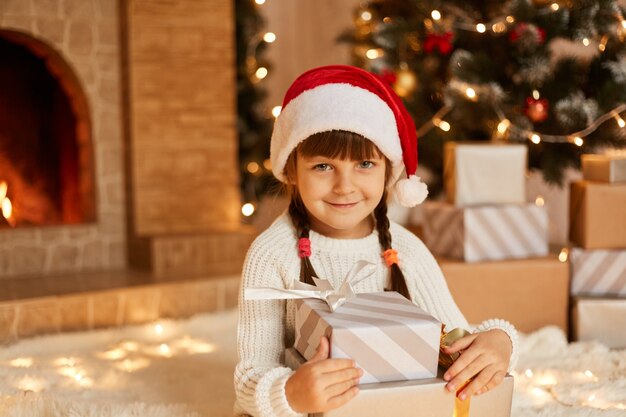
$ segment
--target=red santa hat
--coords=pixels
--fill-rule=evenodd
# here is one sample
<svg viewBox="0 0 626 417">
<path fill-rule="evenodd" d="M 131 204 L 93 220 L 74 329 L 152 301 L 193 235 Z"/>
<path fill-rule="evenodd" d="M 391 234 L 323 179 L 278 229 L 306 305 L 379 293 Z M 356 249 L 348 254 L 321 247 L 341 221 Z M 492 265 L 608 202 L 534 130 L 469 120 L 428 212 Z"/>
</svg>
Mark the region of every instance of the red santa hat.
<svg viewBox="0 0 626 417">
<path fill-rule="evenodd" d="M 271 140 L 271 160 L 273 173 L 279 181 L 286 182 L 284 167 L 289 156 L 299 143 L 316 133 L 334 130 L 343 130 L 356 133 L 372 141 L 391 162 L 397 200 L 406 207 L 411 207 L 421 203 L 426 197 L 428 193 L 426 185 L 415 175 L 417 167 L 417 139 L 415 126 L 413 121 L 401 100 L 387 83 L 377 75 L 356 67 L 340 65 L 333 65 L 316 68 L 305 72 L 295 80 L 286 93 L 280 114 L 276 120 Z"/>
</svg>

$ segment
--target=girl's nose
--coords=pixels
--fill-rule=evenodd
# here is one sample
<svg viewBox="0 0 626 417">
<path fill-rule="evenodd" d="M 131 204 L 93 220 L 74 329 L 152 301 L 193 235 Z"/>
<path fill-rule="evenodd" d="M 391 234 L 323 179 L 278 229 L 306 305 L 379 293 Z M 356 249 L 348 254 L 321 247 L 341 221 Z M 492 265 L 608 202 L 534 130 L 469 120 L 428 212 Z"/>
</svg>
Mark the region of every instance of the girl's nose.
<svg viewBox="0 0 626 417">
<path fill-rule="evenodd" d="M 338 194 L 348 194 L 354 192 L 355 188 L 352 176 L 350 172 L 338 172 L 336 178 L 334 186 L 333 191 Z"/>
</svg>

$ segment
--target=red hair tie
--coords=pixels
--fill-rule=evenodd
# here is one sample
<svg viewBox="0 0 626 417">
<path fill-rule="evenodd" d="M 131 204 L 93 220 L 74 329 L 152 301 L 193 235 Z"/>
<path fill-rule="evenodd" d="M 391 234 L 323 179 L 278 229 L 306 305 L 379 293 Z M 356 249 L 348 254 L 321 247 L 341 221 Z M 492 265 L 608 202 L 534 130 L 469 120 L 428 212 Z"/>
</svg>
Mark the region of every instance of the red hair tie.
<svg viewBox="0 0 626 417">
<path fill-rule="evenodd" d="M 298 240 L 298 244 L 299 256 L 301 258 L 310 257 L 311 253 L 311 244 L 309 238 L 308 238 L 303 237 Z"/>
<path fill-rule="evenodd" d="M 383 252 L 383 257 L 388 267 L 390 267 L 394 264 L 398 265 L 398 260 L 397 251 L 394 249 L 388 249 Z"/>
</svg>

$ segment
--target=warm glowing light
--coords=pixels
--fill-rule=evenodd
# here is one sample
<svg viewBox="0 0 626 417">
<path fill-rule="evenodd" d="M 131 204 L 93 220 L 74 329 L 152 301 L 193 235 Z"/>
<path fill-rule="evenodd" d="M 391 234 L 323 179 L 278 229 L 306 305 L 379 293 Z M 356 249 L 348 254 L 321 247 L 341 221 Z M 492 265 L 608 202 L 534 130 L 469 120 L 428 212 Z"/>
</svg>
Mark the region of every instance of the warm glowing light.
<svg viewBox="0 0 626 417">
<path fill-rule="evenodd" d="M 128 358 L 120 362 L 113 364 L 119 370 L 130 373 L 139 370 L 146 368 L 150 365 L 150 360 L 143 358 L 134 358 L 132 359 Z"/>
<path fill-rule="evenodd" d="M 557 385 L 557 381 L 554 375 L 550 374 L 542 374 L 538 379 L 538 384 L 545 387 Z"/>
<path fill-rule="evenodd" d="M 161 335 L 164 333 L 164 329 L 163 325 L 158 323 L 158 324 L 155 325 L 154 328 L 155 333 Z"/>
<path fill-rule="evenodd" d="M 602 43 L 601 42 L 598 46 L 598 49 L 602 52 L 604 52 L 606 48 L 606 45 Z"/>
<path fill-rule="evenodd" d="M 361 14 L 361 16 L 362 20 L 366 21 L 370 21 L 372 19 L 372 15 L 371 12 L 367 11 L 363 11 Z"/>
<path fill-rule="evenodd" d="M 579 147 L 583 145 L 584 143 L 583 139 L 580 137 L 574 137 L 573 139 L 573 143 Z"/>
<path fill-rule="evenodd" d="M 263 79 L 268 75 L 268 71 L 267 68 L 263 67 L 261 67 L 256 70 L 255 75 L 259 80 Z"/>
<path fill-rule="evenodd" d="M 534 395 L 538 397 L 544 396 L 546 393 L 543 389 L 538 387 L 534 387 L 531 391 L 533 395 Z"/>
<path fill-rule="evenodd" d="M 7 219 L 11 218 L 12 212 L 12 204 L 10 200 L 10 199 L 5 197 L 2 201 L 1 206 L 3 216 Z"/>
<path fill-rule="evenodd" d="M 495 33 L 501 33 L 505 31 L 506 29 L 506 25 L 502 22 L 497 22 L 492 25 L 492 31 Z"/>
<path fill-rule="evenodd" d="M 76 359 L 72 357 L 63 357 L 56 359 L 53 363 L 54 365 L 59 367 L 66 366 L 72 367 L 73 366 L 77 363 Z"/>
<path fill-rule="evenodd" d="M 567 248 L 562 248 L 558 256 L 558 260 L 563 263 L 567 262 L 568 258 L 569 252 Z"/>
<path fill-rule="evenodd" d="M 589 46 L 590 42 L 588 38 L 583 38 L 582 42 L 584 46 Z"/>
<path fill-rule="evenodd" d="M 585 370 L 584 372 L 585 376 L 587 376 L 589 378 L 593 378 L 594 376 L 593 372 L 592 372 L 589 370 Z"/>
<path fill-rule="evenodd" d="M 500 134 L 504 134 L 506 132 L 510 125 L 510 121 L 508 119 L 504 119 L 498 124 L 497 129 Z"/>
<path fill-rule="evenodd" d="M 617 114 L 615 116 L 616 121 L 620 128 L 624 128 L 626 126 L 626 122 Z"/>
<path fill-rule="evenodd" d="M 383 52 L 382 50 L 373 48 L 374 49 L 371 49 L 367 50 L 366 54 L 367 58 L 371 59 L 375 59 L 380 57 L 383 56 Z"/>
<path fill-rule="evenodd" d="M 540 94 L 538 90 L 534 89 L 532 92 L 532 95 L 535 100 L 538 100 L 540 98 Z"/>
<path fill-rule="evenodd" d="M 623 29 L 626 29 L 626 20 L 622 20 L 621 23 Z"/>
<path fill-rule="evenodd" d="M 482 33 L 484 33 L 486 30 L 486 26 L 482 23 L 480 23 L 476 25 L 476 28 L 477 32 Z"/>
<path fill-rule="evenodd" d="M 506 21 L 509 23 L 513 23 L 515 22 L 515 18 L 514 17 L 509 15 L 509 16 L 506 17 Z"/>
<path fill-rule="evenodd" d="M 10 361 L 10 364 L 15 367 L 29 368 L 34 363 L 34 359 L 29 357 L 25 357 L 21 358 L 17 358 L 13 360 Z"/>
<path fill-rule="evenodd" d="M 540 143 L 541 139 L 539 135 L 537 134 L 532 134 L 530 139 L 533 143 L 538 144 Z"/>
<path fill-rule="evenodd" d="M 253 174 L 257 173 L 260 169 L 260 167 L 258 163 L 253 161 L 251 162 L 249 162 L 246 167 L 247 171 Z"/>
<path fill-rule="evenodd" d="M 79 380 L 83 379 L 83 375 L 79 373 L 77 373 L 74 377 L 74 379 L 77 381 L 81 381 Z"/>
<path fill-rule="evenodd" d="M 264 4 L 266 0 L 255 0 L 255 3 L 259 5 L 263 5 Z"/>
<path fill-rule="evenodd" d="M 442 131 L 447 132 L 450 130 L 451 126 L 448 122 L 441 120 L 439 120 L 435 123 Z"/>
<path fill-rule="evenodd" d="M 525 372 L 526 377 L 530 378 L 534 377 L 532 376 L 534 375 L 532 370 L 530 369 L 526 369 Z"/>
<path fill-rule="evenodd" d="M 552 3 L 551 6 L 550 6 L 553 11 L 558 11 L 559 9 L 559 4 L 555 3 Z"/>
<path fill-rule="evenodd" d="M 241 210 L 243 215 L 247 217 L 252 215 L 254 213 L 255 209 L 254 205 L 251 203 L 245 203 L 242 207 L 242 209 Z"/>
<path fill-rule="evenodd" d="M 102 359 L 111 360 L 118 360 L 123 358 L 127 356 L 127 351 L 123 349 L 118 347 L 107 351 L 105 352 L 99 353 L 96 355 Z"/>
<path fill-rule="evenodd" d="M 535 201 L 536 206 L 541 207 L 543 207 L 545 204 L 544 198 L 542 196 L 538 196 Z"/>
<path fill-rule="evenodd" d="M 0 201 L 4 199 L 5 198 L 7 193 L 8 187 L 7 183 L 5 181 L 1 181 L 3 182 L 0 182 Z"/>
<path fill-rule="evenodd" d="M 276 35 L 272 32 L 268 32 L 264 34 L 263 39 L 265 42 L 270 43 L 274 42 L 276 39 Z"/>
<path fill-rule="evenodd" d="M 472 88 L 467 88 L 465 92 L 466 96 L 471 99 L 477 98 L 476 97 L 476 93 L 474 89 Z"/>
<path fill-rule="evenodd" d="M 282 106 L 277 106 L 273 107 L 271 112 L 274 117 L 276 118 L 280 115 L 282 108 Z"/>
<path fill-rule="evenodd" d="M 29 376 L 25 376 L 19 380 L 15 385 L 19 390 L 26 391 L 38 392 L 42 391 L 45 387 L 45 380 L 38 378 L 34 378 Z"/>
<path fill-rule="evenodd" d="M 137 342 L 131 341 L 127 341 L 120 343 L 119 347 L 128 351 L 133 352 L 137 352 L 139 349 L 139 345 Z"/>
<path fill-rule="evenodd" d="M 166 344 L 161 344 L 159 347 L 159 352 L 164 356 L 169 356 L 171 355 L 171 351 L 168 345 Z"/>
<path fill-rule="evenodd" d="M 433 20 L 437 21 L 441 19 L 441 13 L 437 10 L 433 10 L 431 13 L 431 18 L 432 16 Z"/>
<path fill-rule="evenodd" d="M 271 169 L 271 160 L 268 158 L 263 161 L 263 166 L 266 170 L 270 171 Z"/>
<path fill-rule="evenodd" d="M 595 400 L 596 398 L 595 394 L 590 395 L 587 399 L 587 401 L 591 402 Z"/>
</svg>

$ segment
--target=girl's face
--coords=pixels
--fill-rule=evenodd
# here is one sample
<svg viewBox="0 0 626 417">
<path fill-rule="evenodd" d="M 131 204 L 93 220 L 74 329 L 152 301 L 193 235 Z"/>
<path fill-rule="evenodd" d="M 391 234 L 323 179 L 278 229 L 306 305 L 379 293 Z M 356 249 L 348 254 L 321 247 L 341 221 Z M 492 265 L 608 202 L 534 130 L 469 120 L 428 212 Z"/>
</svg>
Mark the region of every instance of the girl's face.
<svg viewBox="0 0 626 417">
<path fill-rule="evenodd" d="M 385 159 L 377 156 L 367 160 L 346 160 L 319 156 L 305 157 L 298 154 L 297 158 L 296 183 L 297 189 L 310 217 L 310 225 L 312 229 L 319 233 L 332 238 L 357 238 L 364 237 L 370 234 L 372 230 L 371 215 L 381 199 L 385 188 Z"/>
</svg>

